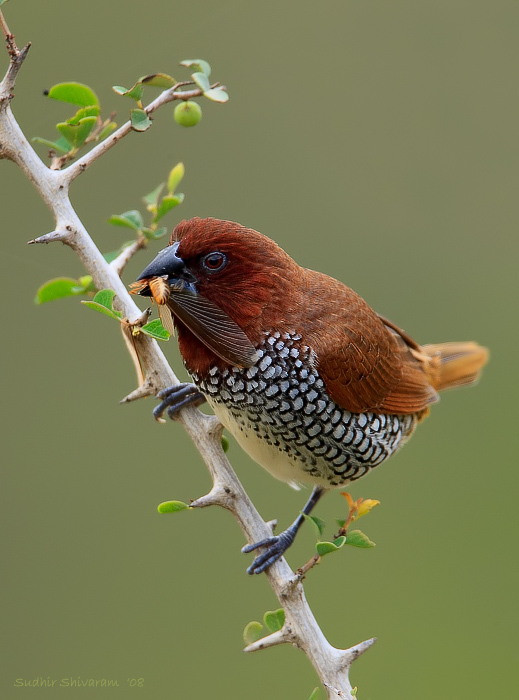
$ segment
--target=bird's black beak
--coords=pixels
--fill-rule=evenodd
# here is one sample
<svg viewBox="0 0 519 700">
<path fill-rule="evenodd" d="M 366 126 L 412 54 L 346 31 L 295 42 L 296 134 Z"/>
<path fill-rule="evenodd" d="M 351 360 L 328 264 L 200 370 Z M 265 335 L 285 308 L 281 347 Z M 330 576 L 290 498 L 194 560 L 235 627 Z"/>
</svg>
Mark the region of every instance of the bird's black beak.
<svg viewBox="0 0 519 700">
<path fill-rule="evenodd" d="M 167 281 L 170 286 L 177 287 L 178 291 L 182 288 L 188 291 L 194 291 L 194 283 L 197 281 L 195 276 L 188 270 L 183 260 L 176 254 L 180 243 L 177 242 L 160 251 L 154 259 L 143 271 L 136 280 L 139 281 L 149 278 L 158 277 L 167 277 Z M 150 296 L 150 291 L 148 287 L 142 290 L 141 295 L 146 296 Z"/>
</svg>

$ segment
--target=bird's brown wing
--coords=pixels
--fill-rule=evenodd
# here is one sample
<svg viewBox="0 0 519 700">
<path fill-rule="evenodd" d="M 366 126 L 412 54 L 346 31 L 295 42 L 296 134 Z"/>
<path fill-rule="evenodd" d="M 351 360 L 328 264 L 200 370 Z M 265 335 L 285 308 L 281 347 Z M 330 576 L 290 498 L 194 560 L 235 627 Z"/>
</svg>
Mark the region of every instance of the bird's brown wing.
<svg viewBox="0 0 519 700">
<path fill-rule="evenodd" d="M 313 272 L 313 281 L 307 289 L 307 317 L 311 319 L 307 340 L 316 353 L 318 370 L 325 383 L 327 391 L 332 399 L 343 408 L 352 412 L 379 411 L 395 414 L 420 413 L 439 398 L 430 383 L 421 360 L 419 346 L 402 331 L 388 321 L 378 316 L 360 296 L 341 283 Z M 324 303 L 326 314 L 322 314 L 323 308 L 322 294 L 325 289 L 329 301 Z"/>
</svg>

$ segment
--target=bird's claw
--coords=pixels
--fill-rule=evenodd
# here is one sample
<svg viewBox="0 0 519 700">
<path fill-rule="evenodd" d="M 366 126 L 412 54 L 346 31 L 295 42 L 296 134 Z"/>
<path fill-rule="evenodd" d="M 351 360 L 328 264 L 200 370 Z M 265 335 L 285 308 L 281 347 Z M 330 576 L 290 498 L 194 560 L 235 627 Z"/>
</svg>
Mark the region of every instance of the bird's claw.
<svg viewBox="0 0 519 700">
<path fill-rule="evenodd" d="M 243 547 L 241 551 L 244 553 L 249 553 L 261 547 L 267 547 L 266 551 L 256 557 L 247 570 L 247 574 L 260 574 L 275 562 L 280 559 L 293 542 L 295 534 L 289 529 L 280 534 Z"/>
<path fill-rule="evenodd" d="M 198 406 L 205 402 L 205 397 L 197 388 L 194 384 L 184 382 L 177 385 L 166 388 L 162 390 L 157 394 L 157 398 L 162 399 L 162 401 L 153 411 L 153 415 L 156 420 L 160 421 L 165 411 L 171 419 L 175 418 L 179 410 L 187 406 Z"/>
</svg>

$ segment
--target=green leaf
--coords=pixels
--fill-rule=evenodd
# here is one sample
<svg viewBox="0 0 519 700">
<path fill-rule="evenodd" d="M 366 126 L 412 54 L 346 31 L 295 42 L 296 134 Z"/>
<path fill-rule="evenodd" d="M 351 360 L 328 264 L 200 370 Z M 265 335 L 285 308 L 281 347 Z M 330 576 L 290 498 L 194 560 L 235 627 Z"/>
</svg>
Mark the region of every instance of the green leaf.
<svg viewBox="0 0 519 700">
<path fill-rule="evenodd" d="M 151 192 L 143 197 L 143 199 L 147 207 L 148 211 L 155 211 L 156 207 L 157 207 L 159 198 L 162 191 L 164 187 L 165 183 L 161 183 Z"/>
<path fill-rule="evenodd" d="M 114 225 L 129 228 L 133 230 L 138 231 L 142 229 L 144 223 L 142 217 L 141 213 L 137 210 L 131 210 L 119 215 L 115 215 L 111 216 L 108 222 Z"/>
<path fill-rule="evenodd" d="M 135 85 L 128 89 L 122 86 L 113 86 L 112 88 L 117 94 L 122 96 L 126 96 L 140 103 L 143 93 L 143 87 L 137 82 Z"/>
<path fill-rule="evenodd" d="M 183 163 L 179 162 L 170 172 L 168 177 L 167 184 L 167 188 L 170 194 L 174 193 L 176 188 L 183 178 L 185 173 L 185 168 Z"/>
<path fill-rule="evenodd" d="M 90 276 L 84 276 L 78 280 L 66 277 L 57 278 L 50 280 L 44 284 L 37 290 L 37 294 L 35 299 L 35 303 L 40 304 L 50 301 L 71 296 L 75 296 L 86 293 L 89 290 L 92 279 Z"/>
<path fill-rule="evenodd" d="M 229 441 L 225 435 L 222 435 L 221 440 L 222 448 L 225 453 L 228 452 L 230 445 Z"/>
<path fill-rule="evenodd" d="M 160 503 L 157 508 L 158 512 L 161 513 L 179 512 L 185 510 L 190 509 L 189 505 L 181 501 L 165 501 L 167 502 Z"/>
<path fill-rule="evenodd" d="M 65 138 L 61 137 L 55 142 L 45 139 L 41 137 L 33 137 L 31 140 L 32 142 L 42 144 L 55 151 L 63 154 L 68 153 L 71 149 L 70 144 Z"/>
<path fill-rule="evenodd" d="M 203 73 L 208 77 L 209 77 L 211 73 L 211 69 L 210 65 L 206 61 L 199 59 L 192 59 L 190 60 L 185 60 L 180 62 L 181 66 L 194 68 Z"/>
<path fill-rule="evenodd" d="M 150 229 L 145 227 L 141 231 L 148 240 L 157 240 L 164 237 L 168 232 L 168 227 L 160 227 L 155 230 Z"/>
<path fill-rule="evenodd" d="M 82 146 L 96 124 L 96 117 L 87 117 L 80 120 L 78 124 L 71 124 L 67 122 L 57 124 L 56 127 L 61 134 L 70 144 L 72 148 L 76 149 Z"/>
<path fill-rule="evenodd" d="M 91 88 L 83 84 L 75 82 L 64 82 L 53 86 L 45 93 L 49 98 L 81 106 L 99 105 L 99 101 L 96 95 Z"/>
<path fill-rule="evenodd" d="M 117 320 L 121 320 L 122 316 L 120 312 L 113 310 L 113 300 L 115 296 L 115 292 L 110 289 L 104 289 L 97 293 L 92 301 L 82 301 L 82 303 L 91 308 Z"/>
<path fill-rule="evenodd" d="M 344 527 L 347 521 L 344 519 L 336 519 L 336 521 L 340 528 Z"/>
<path fill-rule="evenodd" d="M 319 687 L 316 687 L 312 692 L 308 700 L 317 700 L 320 694 L 320 691 Z"/>
<path fill-rule="evenodd" d="M 131 109 L 130 112 L 130 117 L 132 129 L 136 131 L 141 132 L 145 131 L 151 126 L 152 122 L 143 109 Z"/>
<path fill-rule="evenodd" d="M 204 92 L 210 90 L 210 85 L 209 80 L 206 74 L 202 72 L 194 72 L 191 77 L 194 81 Z"/>
<path fill-rule="evenodd" d="M 167 89 L 172 87 L 176 85 L 178 81 L 176 81 L 173 77 L 163 73 L 158 73 L 152 74 L 139 78 L 139 82 L 145 85 Z"/>
<path fill-rule="evenodd" d="M 318 554 L 322 557 L 328 554 L 339 550 L 346 542 L 346 536 L 342 536 L 337 538 L 332 542 L 325 541 L 316 543 L 316 550 Z"/>
<path fill-rule="evenodd" d="M 229 95 L 224 89 L 220 88 L 212 88 L 204 91 L 204 96 L 209 99 L 215 102 L 222 103 L 226 103 L 229 99 Z"/>
<path fill-rule="evenodd" d="M 362 548 L 371 548 L 376 546 L 374 542 L 369 539 L 362 531 L 358 530 L 354 530 L 347 533 L 346 540 L 346 544 L 357 547 Z"/>
<path fill-rule="evenodd" d="M 164 328 L 159 318 L 154 320 L 146 324 L 139 329 L 139 331 L 157 340 L 167 341 L 170 337 L 170 333 Z"/>
<path fill-rule="evenodd" d="M 182 203 L 184 196 L 181 192 L 176 195 L 166 195 L 162 200 L 159 205 L 156 213 L 153 219 L 153 223 L 156 223 L 172 209 Z"/>
<path fill-rule="evenodd" d="M 321 519 L 316 516 L 310 516 L 302 512 L 301 513 L 306 521 L 310 522 L 315 530 L 318 537 L 322 536 L 325 526 L 325 522 Z"/>
<path fill-rule="evenodd" d="M 278 631 L 282 628 L 285 620 L 285 615 L 284 610 L 281 608 L 275 611 L 269 611 L 265 612 L 264 617 L 264 623 L 270 632 L 271 633 Z"/>
<path fill-rule="evenodd" d="M 316 550 L 319 556 L 323 557 L 328 554 L 334 552 L 338 550 L 338 547 L 331 542 L 323 541 L 316 544 Z"/>
<path fill-rule="evenodd" d="M 67 124 L 77 124 L 86 117 L 95 117 L 99 116 L 100 110 L 99 106 L 89 106 L 91 107 L 82 108 L 76 112 L 74 116 L 67 120 Z"/>
<path fill-rule="evenodd" d="M 259 640 L 263 635 L 263 627 L 261 623 L 257 621 L 251 621 L 245 626 L 243 633 L 243 639 L 247 645 L 251 644 Z"/>
</svg>

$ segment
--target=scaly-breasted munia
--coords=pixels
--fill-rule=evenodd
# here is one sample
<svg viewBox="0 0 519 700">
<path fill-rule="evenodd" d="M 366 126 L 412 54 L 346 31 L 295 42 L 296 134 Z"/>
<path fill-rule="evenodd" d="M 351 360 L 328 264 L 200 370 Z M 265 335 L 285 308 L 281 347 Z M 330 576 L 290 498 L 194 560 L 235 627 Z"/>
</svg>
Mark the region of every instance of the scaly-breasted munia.
<svg viewBox="0 0 519 700">
<path fill-rule="evenodd" d="M 308 514 L 324 492 L 356 480 L 387 459 L 406 442 L 442 389 L 474 382 L 487 358 L 487 351 L 472 341 L 420 346 L 391 322 L 374 312 L 362 298 L 342 283 L 319 272 L 302 268 L 267 236 L 229 221 L 196 218 L 181 222 L 173 232 L 169 246 L 160 252 L 134 283 L 132 292 L 154 297 L 158 303 L 169 307 L 177 331 L 180 351 L 195 385 L 183 384 L 160 393 L 163 403 L 154 410 L 157 417 L 167 408 L 171 416 L 183 405 L 208 401 L 218 418 L 253 459 L 277 478 L 290 483 L 313 483 L 314 490 L 302 513 Z M 264 547 L 247 571 L 260 574 L 286 551 L 303 521 L 302 514 L 281 535 L 244 547 L 245 553 Z"/>
</svg>

